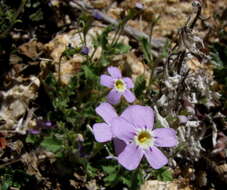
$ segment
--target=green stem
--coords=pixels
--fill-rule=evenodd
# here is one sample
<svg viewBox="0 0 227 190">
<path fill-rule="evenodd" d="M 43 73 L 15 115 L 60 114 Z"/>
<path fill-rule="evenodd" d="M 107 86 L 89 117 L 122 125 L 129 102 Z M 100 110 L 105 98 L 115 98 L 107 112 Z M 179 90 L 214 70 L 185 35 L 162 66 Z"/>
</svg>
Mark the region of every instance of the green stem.
<svg viewBox="0 0 227 190">
<path fill-rule="evenodd" d="M 99 47 L 95 47 L 90 57 L 90 61 L 92 61 L 93 58 L 98 48 Z"/>
<path fill-rule="evenodd" d="M 139 186 L 137 185 L 139 184 L 137 176 L 138 176 L 139 172 L 139 168 L 138 168 L 134 171 L 133 172 L 133 173 L 131 177 L 131 190 L 138 190 Z"/>
<path fill-rule="evenodd" d="M 92 158 L 98 153 L 105 147 L 104 144 L 98 143 L 96 143 L 96 145 L 93 150 L 88 159 L 90 160 Z"/>
</svg>

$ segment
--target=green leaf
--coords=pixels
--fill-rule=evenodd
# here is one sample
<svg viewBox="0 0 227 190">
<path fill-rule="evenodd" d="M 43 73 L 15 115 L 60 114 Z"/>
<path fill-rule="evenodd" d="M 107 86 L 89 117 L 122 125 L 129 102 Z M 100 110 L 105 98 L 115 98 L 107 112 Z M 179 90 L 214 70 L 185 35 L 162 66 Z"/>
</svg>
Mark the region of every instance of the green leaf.
<svg viewBox="0 0 227 190">
<path fill-rule="evenodd" d="M 156 120 L 155 124 L 155 128 L 163 128 L 163 126 L 159 120 Z"/>
<path fill-rule="evenodd" d="M 52 102 L 55 109 L 57 110 L 64 111 L 66 107 L 67 109 L 68 105 L 69 99 L 68 97 L 62 98 L 64 97 L 56 97 L 54 100 L 53 98 L 53 102 Z"/>
<path fill-rule="evenodd" d="M 117 54 L 123 54 L 129 52 L 129 51 L 131 48 L 132 47 L 123 43 L 118 43 L 116 44 L 115 44 L 113 48 L 114 48 L 114 53 Z"/>
<path fill-rule="evenodd" d="M 85 78 L 89 80 L 97 80 L 98 78 L 98 77 L 90 67 L 86 65 L 83 65 L 82 68 L 83 69 L 85 74 Z"/>
<path fill-rule="evenodd" d="M 139 39 L 139 41 L 140 47 L 143 53 L 144 57 L 144 58 L 148 63 L 152 63 L 153 59 L 151 52 L 152 48 L 150 43 L 149 43 L 148 39 L 144 38 L 143 38 Z"/>
<path fill-rule="evenodd" d="M 67 57 L 68 59 L 72 57 L 73 57 L 73 55 L 80 52 L 80 48 L 67 47 L 69 48 L 65 49 L 65 50 L 62 54 L 62 55 Z"/>
<path fill-rule="evenodd" d="M 43 19 L 44 17 L 43 16 L 43 12 L 41 8 L 39 9 L 34 13 L 29 16 L 29 18 L 33 21 L 39 21 Z"/>
<path fill-rule="evenodd" d="M 37 136 L 29 134 L 28 136 L 27 134 L 26 141 L 25 139 L 26 143 L 30 143 L 34 144 L 36 142 L 37 138 Z"/>
<path fill-rule="evenodd" d="M 104 178 L 104 182 L 110 183 L 110 184 L 116 180 L 118 176 L 118 173 L 111 173 L 111 174 L 107 176 Z"/>
<path fill-rule="evenodd" d="M 164 167 L 160 169 L 155 171 L 155 176 L 156 176 L 158 180 L 163 181 L 172 181 L 173 179 L 172 173 L 168 168 Z"/>
<path fill-rule="evenodd" d="M 172 181 L 173 180 L 172 173 L 171 174 L 170 170 L 165 170 L 162 174 L 160 180 L 165 181 Z"/>
<path fill-rule="evenodd" d="M 131 185 L 131 180 L 129 180 L 129 179 L 125 177 L 121 177 L 120 180 L 121 178 L 122 183 L 128 186 L 129 188 Z"/>
<path fill-rule="evenodd" d="M 116 171 L 117 169 L 117 167 L 115 166 L 102 166 L 103 171 L 107 173 L 112 173 Z"/>
<path fill-rule="evenodd" d="M 41 146 L 48 150 L 49 151 L 56 153 L 57 152 L 62 149 L 62 141 L 58 139 L 54 136 L 47 136 L 49 137 L 45 137 L 41 144 Z"/>
<path fill-rule="evenodd" d="M 11 185 L 12 187 L 12 182 L 8 182 L 7 181 L 3 182 L 3 185 L 1 186 L 1 190 L 8 190 Z"/>
<path fill-rule="evenodd" d="M 86 166 L 87 172 L 87 174 L 91 177 L 95 177 L 97 174 L 97 169 L 91 166 L 90 163 L 87 163 L 87 168 Z"/>
<path fill-rule="evenodd" d="M 211 58 L 211 63 L 218 69 L 222 69 L 224 65 L 223 61 L 221 59 L 218 51 L 217 50 L 213 50 L 213 52 L 210 52 Z"/>
<path fill-rule="evenodd" d="M 141 75 L 136 78 L 134 92 L 135 90 L 135 95 L 138 97 L 141 95 L 146 86 L 146 82 L 144 76 L 145 75 Z"/>
<path fill-rule="evenodd" d="M 110 62 L 107 57 L 108 56 L 102 55 L 100 59 L 100 62 L 103 67 L 105 67 L 109 65 L 110 63 Z"/>
<path fill-rule="evenodd" d="M 113 30 L 113 26 L 109 25 L 111 26 L 106 27 L 103 32 L 99 35 L 97 35 L 97 40 L 96 38 L 94 43 L 98 46 L 100 46 L 105 50 L 107 48 L 108 44 L 108 34 Z"/>
</svg>

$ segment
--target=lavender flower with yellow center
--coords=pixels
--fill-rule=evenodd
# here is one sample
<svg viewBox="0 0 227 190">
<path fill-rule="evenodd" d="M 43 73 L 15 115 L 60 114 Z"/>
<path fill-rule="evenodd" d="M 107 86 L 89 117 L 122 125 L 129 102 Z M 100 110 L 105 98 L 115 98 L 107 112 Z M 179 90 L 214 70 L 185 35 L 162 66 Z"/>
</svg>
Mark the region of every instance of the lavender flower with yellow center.
<svg viewBox="0 0 227 190">
<path fill-rule="evenodd" d="M 120 101 L 121 96 L 123 95 L 127 101 L 131 103 L 132 102 L 135 100 L 135 96 L 129 89 L 133 88 L 134 86 L 133 81 L 128 77 L 122 77 L 121 71 L 116 67 L 110 66 L 107 70 L 110 75 L 110 76 L 105 74 L 101 75 L 101 79 L 100 81 L 101 85 L 105 86 L 112 89 L 107 96 L 107 99 L 109 103 L 114 104 L 118 104 Z"/>
<path fill-rule="evenodd" d="M 150 107 L 146 106 L 133 105 L 128 107 L 121 115 L 120 117 L 113 119 L 111 123 L 112 127 L 113 135 L 118 138 L 122 140 L 127 144 L 123 151 L 119 154 L 118 158 L 118 162 L 127 169 L 130 170 L 137 168 L 144 154 L 151 167 L 158 169 L 166 165 L 168 161 L 164 154 L 156 147 L 169 147 L 176 146 L 177 144 L 176 131 L 170 128 L 160 128 L 152 130 L 154 123 L 154 112 Z"/>
</svg>

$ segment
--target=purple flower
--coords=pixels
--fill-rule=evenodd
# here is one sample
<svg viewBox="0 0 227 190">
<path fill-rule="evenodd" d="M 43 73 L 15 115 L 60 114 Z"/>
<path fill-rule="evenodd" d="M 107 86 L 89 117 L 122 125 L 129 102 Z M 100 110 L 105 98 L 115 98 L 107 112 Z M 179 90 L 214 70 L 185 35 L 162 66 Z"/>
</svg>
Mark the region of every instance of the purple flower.
<svg viewBox="0 0 227 190">
<path fill-rule="evenodd" d="M 101 142 L 105 142 L 113 140 L 115 151 L 117 155 L 122 152 L 122 151 L 125 147 L 125 143 L 121 140 L 113 136 L 111 122 L 114 118 L 118 117 L 118 116 L 114 108 L 108 103 L 104 102 L 105 103 L 101 103 L 96 109 L 96 113 L 102 117 L 105 122 L 101 123 L 95 123 L 93 126 L 93 133 L 95 137 L 96 141 Z"/>
<path fill-rule="evenodd" d="M 36 135 L 34 134 L 40 134 L 43 129 L 53 128 L 56 126 L 50 121 L 44 121 L 39 119 L 36 121 L 36 125 L 32 128 L 28 130 L 28 133 Z"/>
<path fill-rule="evenodd" d="M 103 17 L 99 11 L 95 10 L 92 12 L 92 15 L 95 19 L 100 20 L 103 18 Z"/>
<path fill-rule="evenodd" d="M 152 130 L 154 123 L 154 112 L 150 107 L 146 106 L 133 105 L 128 107 L 122 114 L 120 117 L 113 119 L 111 123 L 114 136 L 122 140 L 127 144 L 123 151 L 119 154 L 118 158 L 118 162 L 127 169 L 130 170 L 137 168 L 143 156 L 145 156 L 151 167 L 158 169 L 166 165 L 168 161 L 166 157 L 157 147 L 171 147 L 177 145 L 176 133 L 174 129 L 168 128 L 159 128 Z"/>
<path fill-rule="evenodd" d="M 118 104 L 120 101 L 121 96 L 123 95 L 127 101 L 131 103 L 132 102 L 135 100 L 135 95 L 128 89 L 130 89 L 134 87 L 134 84 L 130 77 L 122 77 L 121 71 L 116 67 L 110 66 L 112 67 L 108 67 L 107 71 L 111 76 L 103 74 L 102 76 L 101 74 L 101 79 L 100 81 L 101 85 L 105 86 L 112 89 L 107 96 L 107 99 L 109 103 L 114 104 Z"/>
<path fill-rule="evenodd" d="M 82 48 L 81 51 L 82 54 L 87 55 L 89 54 L 89 48 L 85 46 L 85 47 Z"/>
</svg>

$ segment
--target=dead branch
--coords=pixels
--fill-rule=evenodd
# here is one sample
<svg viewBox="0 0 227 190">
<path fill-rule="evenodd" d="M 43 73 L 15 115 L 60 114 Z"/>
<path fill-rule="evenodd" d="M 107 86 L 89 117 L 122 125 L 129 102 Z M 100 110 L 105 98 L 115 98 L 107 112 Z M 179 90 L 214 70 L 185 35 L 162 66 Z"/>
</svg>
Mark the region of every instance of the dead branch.
<svg viewBox="0 0 227 190">
<path fill-rule="evenodd" d="M 119 23 L 119 22 L 102 12 L 93 8 L 92 6 L 81 0 L 73 0 L 69 2 L 70 6 L 81 11 L 84 11 L 89 13 L 90 15 L 95 10 L 97 14 L 99 14 L 102 21 L 106 23 L 114 25 L 118 25 Z M 124 32 L 132 37 L 136 39 L 143 38 L 145 38 L 149 40 L 149 35 L 143 32 L 141 32 L 129 26 L 125 26 L 124 28 Z M 150 42 L 152 47 L 156 49 L 159 49 L 164 46 L 165 42 L 165 39 L 163 38 L 159 38 L 161 39 L 151 39 L 151 41 Z M 156 57 L 158 56 L 158 52 L 153 50 L 152 51 L 151 53 Z"/>
</svg>

